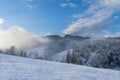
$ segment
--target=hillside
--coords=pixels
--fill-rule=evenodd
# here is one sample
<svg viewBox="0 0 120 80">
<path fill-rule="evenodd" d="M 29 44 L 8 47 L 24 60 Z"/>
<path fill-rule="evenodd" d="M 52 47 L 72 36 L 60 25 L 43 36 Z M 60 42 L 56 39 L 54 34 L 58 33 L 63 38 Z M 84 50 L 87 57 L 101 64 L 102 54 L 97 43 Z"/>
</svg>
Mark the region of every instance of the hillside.
<svg viewBox="0 0 120 80">
<path fill-rule="evenodd" d="M 12 56 L 8 55 L 0 54 L 0 80 L 119 80 L 120 78 L 120 72 L 118 71 L 111 70 L 107 69 L 100 69 L 87 67 L 83 66 L 68 64 L 64 63 L 52 62 L 40 60 L 38 60 L 27 58 Z"/>
<path fill-rule="evenodd" d="M 30 50 L 27 51 L 27 57 L 29 57 L 34 58 L 47 60 L 61 62 L 65 62 L 75 64 L 84 65 L 94 67 L 102 68 L 115 69 L 120 70 L 120 40 L 118 39 L 91 39 L 79 40 L 77 41 L 76 39 L 69 37 L 70 38 L 74 40 L 68 40 L 70 39 L 64 41 L 64 40 L 59 39 L 55 42 L 54 40 L 49 46 L 45 47 L 42 47 L 34 48 Z M 68 38 L 68 36 L 64 37 L 67 38 Z"/>
</svg>

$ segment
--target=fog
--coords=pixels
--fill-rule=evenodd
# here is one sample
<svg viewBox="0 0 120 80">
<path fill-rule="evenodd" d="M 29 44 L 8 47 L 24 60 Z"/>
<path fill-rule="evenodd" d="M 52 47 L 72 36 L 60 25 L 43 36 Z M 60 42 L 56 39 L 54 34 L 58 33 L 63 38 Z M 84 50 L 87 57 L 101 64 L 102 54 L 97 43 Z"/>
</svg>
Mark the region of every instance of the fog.
<svg viewBox="0 0 120 80">
<path fill-rule="evenodd" d="M 12 47 L 10 46 L 15 46 L 16 48 L 23 49 L 30 49 L 31 48 L 41 46 L 39 45 L 44 44 L 48 42 L 49 40 L 43 38 L 35 34 L 33 34 L 27 31 L 23 28 L 19 26 L 13 26 L 11 27 L 10 27 L 6 29 L 0 29 L 0 48 L 4 49 L 7 48 Z"/>
</svg>

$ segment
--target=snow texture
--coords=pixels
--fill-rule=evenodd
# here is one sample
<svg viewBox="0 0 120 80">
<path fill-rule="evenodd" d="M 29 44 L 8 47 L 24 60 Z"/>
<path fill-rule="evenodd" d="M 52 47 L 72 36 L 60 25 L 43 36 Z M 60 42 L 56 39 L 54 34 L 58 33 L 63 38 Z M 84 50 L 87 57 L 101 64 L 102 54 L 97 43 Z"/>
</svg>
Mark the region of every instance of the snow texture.
<svg viewBox="0 0 120 80">
<path fill-rule="evenodd" d="M 103 69 L 93 68 L 82 66 L 69 64 L 56 62 L 52 62 L 48 61 L 38 60 L 27 58 L 13 56 L 2 54 L 0 54 L 0 80 L 120 80 L 120 72 L 118 71 L 111 70 L 107 69 Z"/>
</svg>

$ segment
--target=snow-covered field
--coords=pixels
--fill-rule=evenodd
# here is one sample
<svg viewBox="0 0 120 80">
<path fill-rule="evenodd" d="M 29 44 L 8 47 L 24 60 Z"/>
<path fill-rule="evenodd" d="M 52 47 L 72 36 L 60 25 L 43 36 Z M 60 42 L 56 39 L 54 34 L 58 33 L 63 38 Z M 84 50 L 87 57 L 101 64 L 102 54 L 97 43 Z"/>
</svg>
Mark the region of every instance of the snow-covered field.
<svg viewBox="0 0 120 80">
<path fill-rule="evenodd" d="M 93 68 L 82 66 L 69 64 L 56 62 L 52 62 L 48 61 L 38 60 L 27 58 L 12 56 L 8 55 L 0 54 L 0 80 L 120 80 L 120 71 L 116 71 L 107 69 L 101 69 Z"/>
</svg>

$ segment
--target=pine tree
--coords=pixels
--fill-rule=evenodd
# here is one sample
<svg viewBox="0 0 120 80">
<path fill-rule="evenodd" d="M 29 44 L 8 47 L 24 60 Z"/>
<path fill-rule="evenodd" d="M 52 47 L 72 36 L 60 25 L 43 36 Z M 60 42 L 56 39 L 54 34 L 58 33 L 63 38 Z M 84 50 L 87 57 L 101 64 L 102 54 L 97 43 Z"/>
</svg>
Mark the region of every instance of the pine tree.
<svg viewBox="0 0 120 80">
<path fill-rule="evenodd" d="M 67 63 L 71 63 L 71 58 L 72 60 L 71 56 L 70 51 L 67 52 L 66 61 Z"/>
</svg>

